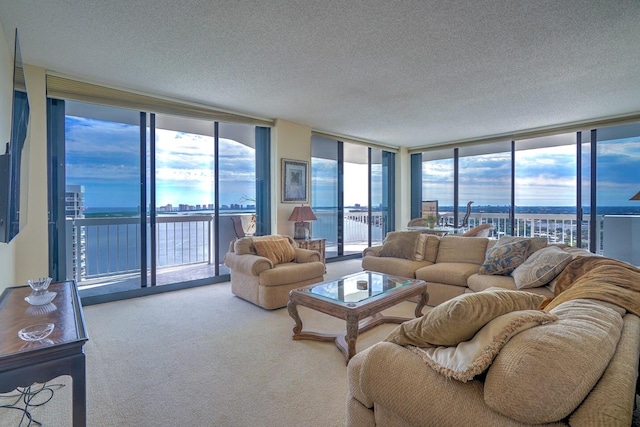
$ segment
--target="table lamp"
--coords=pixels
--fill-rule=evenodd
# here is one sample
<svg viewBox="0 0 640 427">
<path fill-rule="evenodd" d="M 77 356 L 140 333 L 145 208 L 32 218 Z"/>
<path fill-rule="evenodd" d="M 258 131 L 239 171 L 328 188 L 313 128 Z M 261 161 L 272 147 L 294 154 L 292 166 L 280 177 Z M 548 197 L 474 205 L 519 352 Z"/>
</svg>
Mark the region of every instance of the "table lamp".
<svg viewBox="0 0 640 427">
<path fill-rule="evenodd" d="M 308 239 L 310 236 L 310 223 L 306 221 L 316 220 L 317 218 L 310 207 L 303 205 L 299 207 L 295 207 L 292 213 L 289 218 L 289 221 L 295 221 L 294 228 L 294 239 Z"/>
</svg>

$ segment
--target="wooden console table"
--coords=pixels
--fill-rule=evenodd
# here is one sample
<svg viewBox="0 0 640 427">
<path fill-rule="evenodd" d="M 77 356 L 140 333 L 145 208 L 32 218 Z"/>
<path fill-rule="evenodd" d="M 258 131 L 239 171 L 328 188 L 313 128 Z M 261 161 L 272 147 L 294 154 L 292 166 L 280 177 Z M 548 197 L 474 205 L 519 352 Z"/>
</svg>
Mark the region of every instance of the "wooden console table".
<svg viewBox="0 0 640 427">
<path fill-rule="evenodd" d="M 58 293 L 51 303 L 40 306 L 32 306 L 23 299 L 31 293 L 31 287 L 25 286 L 6 288 L 0 297 L 0 372 L 0 392 L 9 392 L 19 387 L 27 387 L 37 382 L 43 383 L 62 375 L 68 375 L 72 377 L 73 427 L 86 427 L 86 389 L 84 344 L 88 340 L 81 306 L 75 281 L 51 283 L 48 290 Z M 42 323 L 53 323 L 55 327 L 52 333 L 45 339 L 33 342 L 26 342 L 18 337 L 18 331 L 25 327 Z"/>
</svg>

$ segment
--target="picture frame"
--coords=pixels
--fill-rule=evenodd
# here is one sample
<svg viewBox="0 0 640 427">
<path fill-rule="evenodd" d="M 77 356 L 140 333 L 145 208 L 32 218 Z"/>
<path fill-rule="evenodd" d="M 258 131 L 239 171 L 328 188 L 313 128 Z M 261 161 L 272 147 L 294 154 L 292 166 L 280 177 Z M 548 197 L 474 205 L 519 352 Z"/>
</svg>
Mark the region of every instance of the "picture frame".
<svg viewBox="0 0 640 427">
<path fill-rule="evenodd" d="M 308 203 L 308 162 L 299 160 L 282 159 L 282 203 Z"/>
</svg>

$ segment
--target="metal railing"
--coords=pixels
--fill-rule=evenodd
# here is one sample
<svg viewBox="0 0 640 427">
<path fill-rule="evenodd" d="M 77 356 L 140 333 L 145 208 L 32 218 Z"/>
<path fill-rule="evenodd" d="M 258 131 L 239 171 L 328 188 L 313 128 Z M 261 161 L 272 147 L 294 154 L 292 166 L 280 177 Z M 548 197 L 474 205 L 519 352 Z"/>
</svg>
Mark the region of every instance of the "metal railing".
<svg viewBox="0 0 640 427">
<path fill-rule="evenodd" d="M 79 218 L 67 220 L 67 271 L 78 281 L 140 271 L 140 219 L 136 217 L 107 217 L 103 218 Z M 227 248 L 228 242 L 217 247 L 213 229 L 213 215 L 169 215 L 156 217 L 156 264 L 158 268 L 213 263 L 216 248 Z M 539 236 L 547 238 L 550 243 L 565 243 L 575 247 L 577 240 L 577 221 L 574 214 L 515 214 L 514 235 L 528 237 Z M 343 244 L 356 250 L 365 248 L 368 242 L 369 218 L 367 212 L 346 212 L 343 221 Z M 337 216 L 335 212 L 316 210 L 317 219 L 313 224 L 313 236 L 327 238 L 327 248 L 337 247 Z M 469 219 L 469 228 L 486 222 L 494 225 L 493 237 L 509 234 L 510 224 L 508 215 L 497 213 L 472 213 Z M 380 212 L 373 212 L 371 219 L 372 241 L 374 245 L 382 243 L 387 217 Z M 582 246 L 587 248 L 591 239 L 589 221 L 585 219 L 582 223 Z M 602 218 L 598 217 L 598 230 L 601 230 Z M 228 238 L 221 229 L 221 239 Z M 597 247 L 600 248 L 601 239 L 597 237 Z"/>
</svg>

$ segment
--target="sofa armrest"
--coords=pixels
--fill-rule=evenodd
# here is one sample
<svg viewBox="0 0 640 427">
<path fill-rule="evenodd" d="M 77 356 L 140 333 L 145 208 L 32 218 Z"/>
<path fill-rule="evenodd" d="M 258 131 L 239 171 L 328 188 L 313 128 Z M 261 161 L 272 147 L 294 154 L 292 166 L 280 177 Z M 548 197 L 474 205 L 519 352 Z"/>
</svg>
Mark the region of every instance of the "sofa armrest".
<svg viewBox="0 0 640 427">
<path fill-rule="evenodd" d="M 379 256 L 382 246 L 380 245 L 381 246 L 376 246 L 365 248 L 363 252 L 363 257 L 368 256 Z"/>
<path fill-rule="evenodd" d="M 321 261 L 320 253 L 318 251 L 299 248 L 294 249 L 296 253 L 295 262 L 298 263 L 304 263 Z"/>
<path fill-rule="evenodd" d="M 235 270 L 247 274 L 257 276 L 262 272 L 274 268 L 272 261 L 267 258 L 256 255 L 246 254 L 240 255 L 230 252 L 225 255 L 224 262 L 231 270 Z"/>
</svg>

